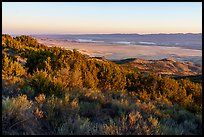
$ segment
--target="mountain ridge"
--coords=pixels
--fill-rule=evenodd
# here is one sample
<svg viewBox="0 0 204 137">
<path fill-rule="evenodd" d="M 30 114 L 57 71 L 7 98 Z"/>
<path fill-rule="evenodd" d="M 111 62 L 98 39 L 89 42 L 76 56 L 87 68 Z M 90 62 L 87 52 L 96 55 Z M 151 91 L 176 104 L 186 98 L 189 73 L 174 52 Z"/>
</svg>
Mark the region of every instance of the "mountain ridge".
<svg viewBox="0 0 204 137">
<path fill-rule="evenodd" d="M 159 74 L 179 75 L 182 76 L 193 75 L 197 75 L 202 73 L 202 66 L 195 65 L 194 63 L 190 62 L 181 62 L 175 59 L 171 58 L 166 58 L 158 60 L 148 60 L 136 58 L 128 58 L 128 59 L 113 61 L 114 62 L 117 64 L 139 70 L 143 72 L 153 72 Z"/>
</svg>

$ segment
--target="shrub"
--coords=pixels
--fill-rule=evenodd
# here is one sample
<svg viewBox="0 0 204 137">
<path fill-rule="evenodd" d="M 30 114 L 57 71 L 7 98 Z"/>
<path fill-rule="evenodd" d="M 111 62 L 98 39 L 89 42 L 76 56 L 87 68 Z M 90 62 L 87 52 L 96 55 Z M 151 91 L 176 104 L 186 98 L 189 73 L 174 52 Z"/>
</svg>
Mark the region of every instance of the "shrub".
<svg viewBox="0 0 204 137">
<path fill-rule="evenodd" d="M 160 130 L 163 132 L 160 134 L 165 135 L 182 135 L 183 134 L 183 130 L 182 127 L 180 127 L 176 125 L 176 121 L 172 120 L 174 119 L 169 118 L 167 119 L 166 119 L 163 121 L 161 121 L 160 128 Z"/>
<path fill-rule="evenodd" d="M 84 96 L 85 99 L 89 101 L 99 101 L 103 102 L 105 97 L 104 97 L 103 93 L 99 90 L 91 90 L 93 89 L 86 90 L 86 88 L 83 92 Z"/>
<path fill-rule="evenodd" d="M 114 110 L 116 115 L 126 111 L 130 110 L 129 105 L 130 107 L 129 101 L 125 99 L 122 99 L 118 100 L 114 99 L 111 101 L 112 105 L 111 103 L 111 108 Z"/>
<path fill-rule="evenodd" d="M 26 69 L 25 71 L 24 67 L 17 63 L 19 62 L 15 61 L 14 61 L 10 59 L 9 59 L 7 55 L 5 55 L 2 61 L 3 62 L 2 75 L 2 76 L 6 78 L 7 76 L 7 78 L 12 77 L 20 77 L 26 74 Z"/>
<path fill-rule="evenodd" d="M 79 107 L 80 105 L 80 114 L 85 117 L 90 117 L 88 118 L 92 119 L 96 117 L 97 119 L 97 115 L 99 115 L 101 108 L 101 107 L 100 103 L 96 102 L 90 102 L 92 103 L 86 102 L 80 102 Z"/>
<path fill-rule="evenodd" d="M 28 100 L 26 95 L 21 95 L 23 96 L 19 96 L 16 98 L 12 98 L 6 97 L 8 98 L 3 98 L 2 103 L 2 126 L 3 134 L 13 134 L 17 135 L 28 134 L 39 134 L 41 131 L 39 123 L 36 120 L 33 114 L 32 113 L 32 102 Z"/>
<path fill-rule="evenodd" d="M 144 120 L 140 112 L 136 111 L 138 112 L 130 112 L 129 115 L 124 115 L 117 120 L 117 122 L 110 122 L 110 124 L 106 124 L 104 127 L 104 130 L 105 134 L 111 135 L 115 134 L 120 135 L 155 135 L 160 134 L 159 128 L 158 121 L 157 119 L 152 119 L 154 118 L 150 117 L 149 120 Z"/>
<path fill-rule="evenodd" d="M 57 96 L 61 96 L 62 94 L 62 92 L 64 88 L 63 84 L 57 79 L 53 77 L 45 71 L 39 71 L 37 70 L 34 74 L 34 75 L 31 81 L 31 85 L 35 90 L 35 95 L 38 95 L 39 93 L 43 93 L 47 95 L 51 95 L 53 94 Z"/>
<path fill-rule="evenodd" d="M 72 110 L 76 111 L 80 110 L 79 109 L 78 101 L 79 103 L 78 98 L 74 98 L 71 103 L 71 106 Z"/>
<path fill-rule="evenodd" d="M 58 128 L 58 133 L 61 135 L 103 135 L 103 129 L 101 125 L 94 123 L 92 123 L 88 120 L 90 119 L 79 117 L 81 116 L 76 115 L 75 117 L 69 117 L 66 122 L 63 123 L 62 126 Z"/>
<path fill-rule="evenodd" d="M 26 94 L 28 97 L 29 98 L 34 98 L 35 94 L 35 93 L 34 89 L 30 86 L 29 85 L 25 85 L 20 91 L 22 94 Z"/>
<path fill-rule="evenodd" d="M 21 78 L 13 77 L 15 78 L 9 79 L 2 79 L 2 95 L 5 96 L 14 97 L 19 96 L 17 95 L 21 92 L 20 91 L 24 84 L 24 80 Z"/>
<path fill-rule="evenodd" d="M 65 118 L 68 114 L 68 111 L 64 111 L 66 110 L 63 103 L 63 100 L 58 98 L 53 95 L 48 97 L 47 97 L 44 104 L 42 108 L 43 108 L 42 110 L 45 116 L 47 121 L 48 121 L 50 125 L 52 130 L 53 130 L 55 133 L 59 125 L 63 122 Z"/>
</svg>

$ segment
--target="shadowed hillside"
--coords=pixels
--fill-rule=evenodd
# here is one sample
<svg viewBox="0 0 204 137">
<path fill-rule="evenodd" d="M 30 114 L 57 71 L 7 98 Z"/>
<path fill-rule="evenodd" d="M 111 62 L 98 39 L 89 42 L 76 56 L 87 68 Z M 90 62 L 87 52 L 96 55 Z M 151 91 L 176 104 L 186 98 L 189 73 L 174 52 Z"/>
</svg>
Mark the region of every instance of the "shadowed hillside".
<svg viewBox="0 0 204 137">
<path fill-rule="evenodd" d="M 180 62 L 172 58 L 167 58 L 160 60 L 147 60 L 131 58 L 129 59 L 122 60 L 116 61 L 112 61 L 118 64 L 122 64 L 120 65 L 125 66 L 144 72 L 153 72 L 158 74 L 175 75 L 185 76 L 190 75 L 194 75 L 201 74 L 202 72 L 202 67 L 194 64 L 191 62 Z"/>
</svg>

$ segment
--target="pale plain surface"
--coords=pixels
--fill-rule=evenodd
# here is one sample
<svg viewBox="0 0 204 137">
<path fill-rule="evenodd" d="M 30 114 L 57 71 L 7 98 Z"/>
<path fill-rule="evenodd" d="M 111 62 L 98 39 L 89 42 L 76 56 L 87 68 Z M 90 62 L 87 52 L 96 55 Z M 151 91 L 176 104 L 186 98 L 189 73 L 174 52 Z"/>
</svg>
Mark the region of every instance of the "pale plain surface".
<svg viewBox="0 0 204 137">
<path fill-rule="evenodd" d="M 189 61 L 202 65 L 202 50 L 188 49 L 183 48 L 179 47 L 156 46 L 133 45 L 112 44 L 96 43 L 89 43 L 71 42 L 48 40 L 37 39 L 39 43 L 46 44 L 44 45 L 51 46 L 57 46 L 62 47 L 66 49 L 76 49 L 83 53 L 88 55 L 91 56 L 104 57 L 107 59 L 113 60 L 117 60 L 129 58 L 133 58 L 150 59 L 154 60 L 157 59 L 161 59 L 171 57 L 181 61 Z"/>
</svg>

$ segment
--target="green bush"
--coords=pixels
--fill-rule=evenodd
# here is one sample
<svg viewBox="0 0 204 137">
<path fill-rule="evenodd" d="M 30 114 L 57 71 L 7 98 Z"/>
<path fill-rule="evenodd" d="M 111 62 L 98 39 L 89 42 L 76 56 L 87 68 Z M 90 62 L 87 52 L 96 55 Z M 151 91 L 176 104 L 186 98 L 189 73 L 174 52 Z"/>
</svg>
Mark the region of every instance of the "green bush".
<svg viewBox="0 0 204 137">
<path fill-rule="evenodd" d="M 32 98 L 33 99 L 35 95 L 35 91 L 34 90 L 31 86 L 27 85 L 25 85 L 20 91 L 20 93 L 25 94 L 29 97 L 27 98 Z"/>
<path fill-rule="evenodd" d="M 33 77 L 31 81 L 31 85 L 35 90 L 35 95 L 38 95 L 39 93 L 43 93 L 47 95 L 51 95 L 53 94 L 58 96 L 62 96 L 62 92 L 64 87 L 62 83 L 57 79 L 52 77 L 51 75 L 46 72 L 48 71 L 41 71 L 43 70 L 39 71 L 37 70 L 33 75 Z"/>
</svg>

